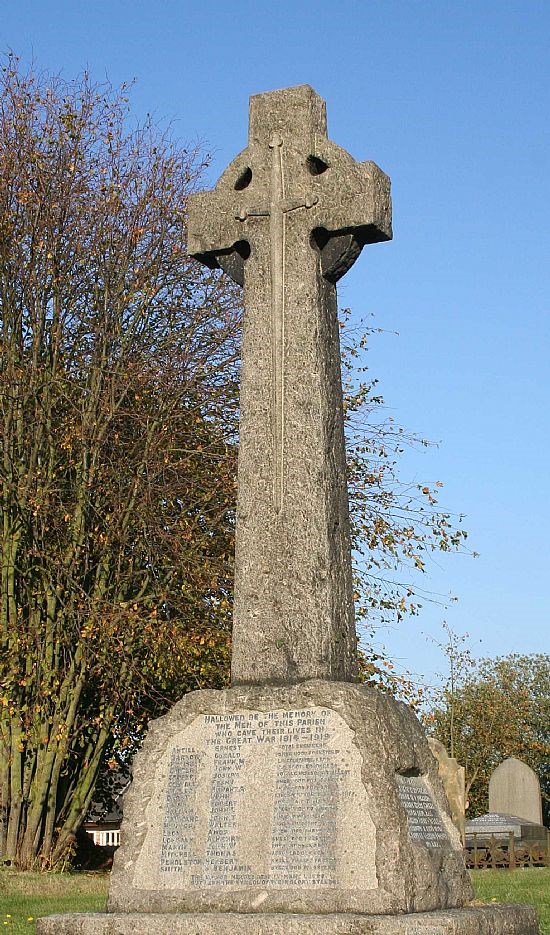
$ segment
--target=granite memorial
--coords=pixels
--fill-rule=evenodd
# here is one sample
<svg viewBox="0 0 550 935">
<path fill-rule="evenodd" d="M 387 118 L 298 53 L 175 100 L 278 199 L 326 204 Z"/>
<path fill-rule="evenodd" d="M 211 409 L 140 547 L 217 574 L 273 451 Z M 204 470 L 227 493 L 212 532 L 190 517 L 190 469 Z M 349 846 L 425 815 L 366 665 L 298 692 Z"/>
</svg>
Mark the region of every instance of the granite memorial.
<svg viewBox="0 0 550 935">
<path fill-rule="evenodd" d="M 344 436 L 335 283 L 352 265 L 365 245 L 391 239 L 389 180 L 373 162 L 359 163 L 327 137 L 324 103 L 308 85 L 252 96 L 248 145 L 223 174 L 214 191 L 195 194 L 189 204 L 189 253 L 245 285 L 235 576 L 235 600 L 231 689 L 190 693 L 150 727 L 125 802 L 121 846 L 115 858 L 107 913 L 58 916 L 39 921 L 37 933 L 136 933 L 202 935 L 447 935 L 537 935 L 536 913 L 528 907 L 470 907 L 471 887 L 437 768 L 421 727 L 409 708 L 357 682 Z"/>
</svg>

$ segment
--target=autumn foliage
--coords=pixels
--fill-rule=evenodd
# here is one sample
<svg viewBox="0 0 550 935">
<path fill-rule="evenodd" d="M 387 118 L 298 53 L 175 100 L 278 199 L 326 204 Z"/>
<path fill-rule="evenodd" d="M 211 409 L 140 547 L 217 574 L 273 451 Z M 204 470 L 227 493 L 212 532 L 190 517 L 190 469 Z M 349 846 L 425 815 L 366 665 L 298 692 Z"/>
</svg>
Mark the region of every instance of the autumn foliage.
<svg viewBox="0 0 550 935">
<path fill-rule="evenodd" d="M 139 733 L 146 717 L 161 710 L 176 693 L 222 682 L 227 672 L 233 537 L 234 465 L 239 304 L 230 288 L 186 258 L 185 203 L 203 166 L 197 153 L 176 148 L 149 124 L 129 132 L 125 96 L 93 86 L 86 77 L 72 84 L 20 72 L 12 59 L 3 68 L 0 119 L 0 193 L 1 421 L 2 571 L 0 617 L 0 855 L 21 867 L 56 865 L 63 858 L 88 807 L 100 764 L 113 748 Z"/>
<path fill-rule="evenodd" d="M 467 817 L 473 817 L 488 812 L 488 787 L 490 776 L 499 763 L 512 756 L 525 761 L 537 774 L 541 783 L 546 822 L 550 813 L 550 656 L 542 654 L 525 655 L 513 654 L 493 659 L 471 660 L 466 669 L 463 664 L 453 685 L 450 680 L 436 696 L 424 717 L 428 730 L 443 743 L 465 768 L 467 798 L 469 802 Z"/>
</svg>

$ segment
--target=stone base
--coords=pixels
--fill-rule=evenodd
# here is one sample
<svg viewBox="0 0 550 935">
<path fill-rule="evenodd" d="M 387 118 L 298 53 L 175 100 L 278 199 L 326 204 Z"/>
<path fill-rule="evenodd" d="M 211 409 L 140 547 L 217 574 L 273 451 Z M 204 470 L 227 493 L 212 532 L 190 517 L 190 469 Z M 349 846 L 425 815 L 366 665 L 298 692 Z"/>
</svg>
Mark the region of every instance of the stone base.
<svg viewBox="0 0 550 935">
<path fill-rule="evenodd" d="M 269 916 L 394 915 L 429 912 L 468 905 L 473 896 L 459 835 L 451 820 L 442 784 L 422 728 L 410 709 L 367 685 L 319 681 L 283 686 L 245 686 L 219 691 L 189 692 L 165 717 L 153 722 L 133 767 L 133 782 L 125 796 L 120 848 L 116 852 L 110 881 L 108 909 L 109 913 L 246 914 Z"/>
<path fill-rule="evenodd" d="M 516 905 L 491 905 L 394 916 L 334 913 L 324 915 L 316 914 L 276 913 L 257 914 L 249 913 L 79 913 L 51 916 L 36 920 L 36 935 L 539 935 L 537 913 L 533 907 Z"/>
</svg>

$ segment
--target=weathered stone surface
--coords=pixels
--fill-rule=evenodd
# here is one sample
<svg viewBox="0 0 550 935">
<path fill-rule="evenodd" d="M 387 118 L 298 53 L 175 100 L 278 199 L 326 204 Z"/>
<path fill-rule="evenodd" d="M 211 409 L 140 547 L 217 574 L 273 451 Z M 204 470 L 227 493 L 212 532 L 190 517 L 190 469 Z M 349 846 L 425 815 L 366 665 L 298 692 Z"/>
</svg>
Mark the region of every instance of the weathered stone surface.
<svg viewBox="0 0 550 935">
<path fill-rule="evenodd" d="M 295 686 L 240 687 L 221 692 L 195 692 L 186 696 L 168 715 L 153 723 L 134 767 L 134 782 L 126 796 L 121 847 L 115 857 L 109 900 L 110 911 L 366 912 L 381 913 L 421 911 L 461 905 L 471 897 L 470 880 L 464 868 L 460 839 L 451 821 L 436 766 L 419 723 L 408 708 L 366 686 L 312 680 Z M 404 796 L 402 786 L 411 783 L 418 787 Z"/>
<path fill-rule="evenodd" d="M 189 198 L 189 251 L 210 266 L 219 266 L 245 287 L 245 311 L 242 353 L 232 674 L 233 684 L 285 683 L 314 678 L 354 680 L 356 674 L 354 622 L 339 347 L 335 282 L 353 264 L 364 244 L 391 238 L 389 180 L 373 162 L 357 163 L 348 153 L 327 139 L 325 104 L 307 84 L 251 97 L 248 147 L 227 167 L 213 192 L 200 193 Z"/>
<path fill-rule="evenodd" d="M 50 916 L 37 921 L 37 935 L 539 935 L 539 927 L 535 910 L 530 907 L 514 905 L 497 905 L 397 916 L 372 916 L 357 914 L 299 914 L 283 913 L 258 915 L 237 913 L 141 914 L 132 913 L 100 914 L 93 913 Z"/>
<path fill-rule="evenodd" d="M 516 758 L 512 757 L 505 760 L 494 770 L 489 782 L 489 811 L 495 813 L 502 813 L 515 816 L 542 825 L 542 809 L 539 777 L 528 765 Z"/>
<path fill-rule="evenodd" d="M 466 804 L 465 787 L 465 768 L 459 764 L 456 758 L 450 757 L 444 745 L 434 737 L 428 737 L 428 743 L 431 751 L 438 763 L 438 772 L 443 784 L 449 805 L 452 819 L 459 832 L 462 841 L 464 842 L 465 826 L 465 808 Z"/>
<path fill-rule="evenodd" d="M 545 846 L 547 838 L 547 829 L 541 824 L 530 822 L 515 816 L 498 813 L 487 813 L 465 822 L 465 832 L 466 842 L 470 847 L 475 843 L 483 847 L 494 841 L 507 844 L 511 832 L 514 836 L 516 843 L 521 843 L 527 846 L 534 844 Z"/>
</svg>

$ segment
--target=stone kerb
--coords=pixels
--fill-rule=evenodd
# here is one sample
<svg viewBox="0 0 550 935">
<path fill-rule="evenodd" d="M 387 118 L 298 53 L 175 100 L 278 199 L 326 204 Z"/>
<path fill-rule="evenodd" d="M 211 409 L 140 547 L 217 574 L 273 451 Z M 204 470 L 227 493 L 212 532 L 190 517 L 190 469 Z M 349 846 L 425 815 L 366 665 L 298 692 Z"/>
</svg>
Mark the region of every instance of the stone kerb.
<svg viewBox="0 0 550 935">
<path fill-rule="evenodd" d="M 497 905 L 399 916 L 367 916 L 355 913 L 326 915 L 286 913 L 280 914 L 272 913 L 261 916 L 238 913 L 193 913 L 177 915 L 150 913 L 145 917 L 138 913 L 118 914 L 109 918 L 97 913 L 58 915 L 37 921 L 37 935 L 165 935 L 481 935 L 539 935 L 536 911 L 529 906 Z"/>
</svg>

